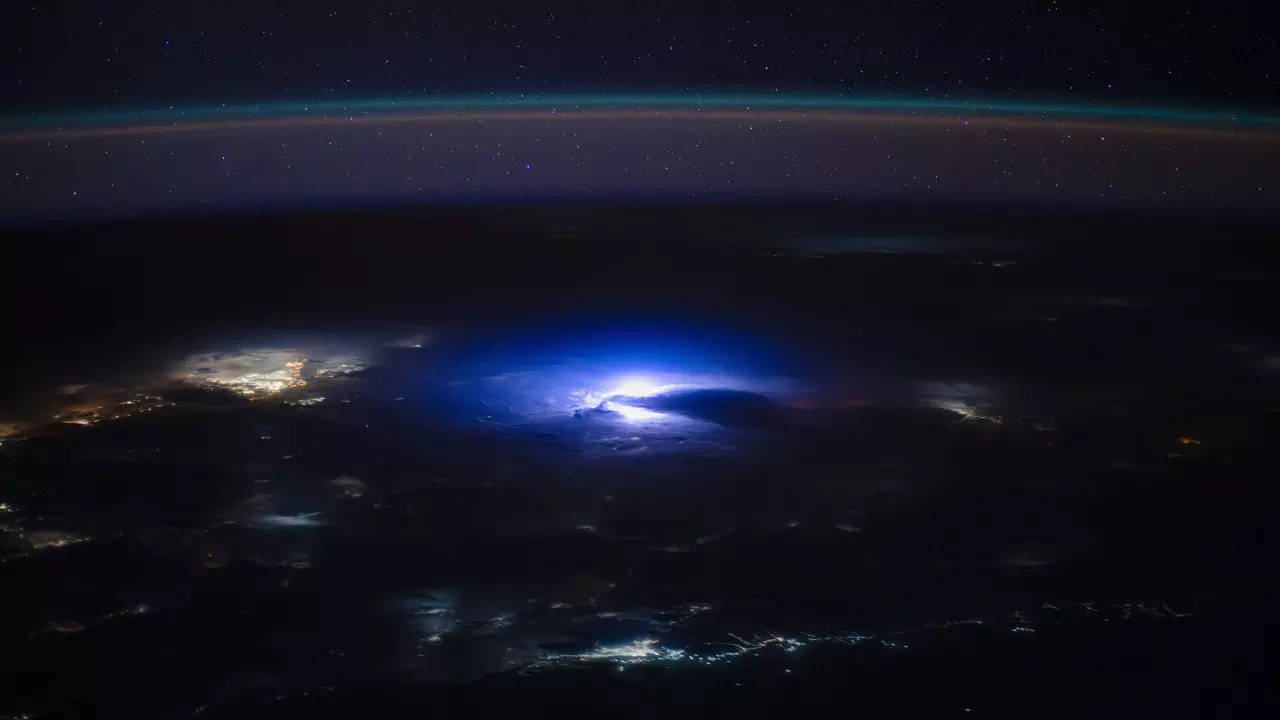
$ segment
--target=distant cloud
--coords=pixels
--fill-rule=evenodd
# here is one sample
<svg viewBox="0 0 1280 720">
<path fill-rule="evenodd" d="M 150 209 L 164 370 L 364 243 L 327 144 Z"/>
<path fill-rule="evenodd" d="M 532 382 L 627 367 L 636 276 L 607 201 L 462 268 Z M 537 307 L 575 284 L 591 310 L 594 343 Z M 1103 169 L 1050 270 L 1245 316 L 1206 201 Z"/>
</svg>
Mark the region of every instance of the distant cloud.
<svg viewBox="0 0 1280 720">
<path fill-rule="evenodd" d="M 425 347 L 432 343 L 433 337 L 428 331 L 417 331 L 396 338 L 383 344 L 385 347 L 404 348 L 416 349 Z"/>
<path fill-rule="evenodd" d="M 180 362 L 172 374 L 176 380 L 199 385 L 221 387 L 249 396 L 270 395 L 290 388 L 303 386 L 313 379 L 331 377 L 359 371 L 368 366 L 368 355 L 362 351 L 351 349 L 325 349 L 294 347 L 260 347 L 189 355 Z"/>
</svg>

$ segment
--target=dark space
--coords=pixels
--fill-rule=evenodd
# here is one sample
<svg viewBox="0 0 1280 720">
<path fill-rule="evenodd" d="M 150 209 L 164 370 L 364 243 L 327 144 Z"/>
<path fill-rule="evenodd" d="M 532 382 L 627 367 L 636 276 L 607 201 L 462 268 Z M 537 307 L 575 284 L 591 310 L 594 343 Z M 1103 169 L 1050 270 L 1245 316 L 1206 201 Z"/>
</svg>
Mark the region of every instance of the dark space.
<svg viewBox="0 0 1280 720">
<path fill-rule="evenodd" d="M 691 2 L 644 0 L 604 3 L 579 0 L 532 3 L 415 3 L 408 0 L 188 4 L 180 7 L 133 0 L 104 4 L 76 2 L 31 2 L 9 9 L 3 79 L 5 104 L 24 111 L 258 102 L 435 94 L 773 91 L 844 92 L 1031 99 L 1073 97 L 1093 102 L 1277 107 L 1280 49 L 1270 8 L 1257 2 L 1180 0 L 1074 4 L 1043 0 L 1028 2 Z"/>
<path fill-rule="evenodd" d="M 301 718 L 527 714 L 536 716 L 1269 717 L 1276 714 L 1280 337 L 1275 296 L 1280 267 L 1280 38 L 1258 4 L 863 3 L 215 4 L 61 3 L 7 9 L 0 136 L 3 321 L 0 334 L 0 718 Z"/>
</svg>

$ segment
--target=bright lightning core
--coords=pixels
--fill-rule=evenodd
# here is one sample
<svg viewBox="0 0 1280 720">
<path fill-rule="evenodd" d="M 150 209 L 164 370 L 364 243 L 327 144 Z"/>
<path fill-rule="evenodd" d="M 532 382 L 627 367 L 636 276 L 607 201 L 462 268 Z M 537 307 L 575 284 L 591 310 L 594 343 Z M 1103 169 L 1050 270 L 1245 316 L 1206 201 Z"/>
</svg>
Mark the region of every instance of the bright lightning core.
<svg viewBox="0 0 1280 720">
<path fill-rule="evenodd" d="M 601 392 L 588 392 L 583 395 L 583 409 L 600 409 L 615 413 L 628 422 L 652 422 L 672 418 L 669 414 L 655 411 L 631 404 L 627 400 L 652 397 L 683 387 L 679 384 L 662 384 L 650 377 L 639 375 L 629 375 L 618 379 L 615 383 L 611 383 L 613 389 Z"/>
<path fill-rule="evenodd" d="M 661 385 L 650 378 L 642 376 L 629 376 L 620 380 L 618 385 L 614 389 L 611 394 L 616 396 L 649 397 L 671 389 L 673 385 Z"/>
<path fill-rule="evenodd" d="M 626 404 L 616 401 L 604 401 L 597 408 L 616 413 L 622 418 L 630 422 L 650 422 L 669 418 L 666 414 Z"/>
</svg>

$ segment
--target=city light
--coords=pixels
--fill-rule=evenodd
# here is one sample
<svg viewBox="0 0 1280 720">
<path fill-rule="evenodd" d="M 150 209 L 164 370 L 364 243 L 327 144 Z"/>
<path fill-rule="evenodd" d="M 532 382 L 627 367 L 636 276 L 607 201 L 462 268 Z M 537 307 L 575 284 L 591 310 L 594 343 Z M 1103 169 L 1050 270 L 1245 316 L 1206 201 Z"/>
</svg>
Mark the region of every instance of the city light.
<svg viewBox="0 0 1280 720">
<path fill-rule="evenodd" d="M 232 391 L 252 400 L 273 396 L 289 390 L 308 386 L 312 380 L 339 377 L 360 371 L 368 365 L 363 355 L 349 351 L 333 352 L 300 348 L 279 348 L 265 347 L 222 352 L 207 353 L 188 356 L 181 363 L 173 375 L 176 380 L 189 384 Z"/>
</svg>

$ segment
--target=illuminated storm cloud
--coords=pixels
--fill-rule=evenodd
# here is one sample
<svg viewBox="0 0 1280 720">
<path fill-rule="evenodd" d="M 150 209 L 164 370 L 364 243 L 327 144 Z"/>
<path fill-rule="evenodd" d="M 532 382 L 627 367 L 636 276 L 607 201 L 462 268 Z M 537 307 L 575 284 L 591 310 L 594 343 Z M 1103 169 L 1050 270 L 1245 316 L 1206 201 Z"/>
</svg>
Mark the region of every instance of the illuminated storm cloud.
<svg viewBox="0 0 1280 720">
<path fill-rule="evenodd" d="M 304 387 L 312 380 L 340 376 L 364 369 L 368 364 L 366 356 L 358 352 L 325 353 L 303 348 L 290 347 L 284 348 L 263 347 L 192 355 L 183 360 L 174 374 L 179 381 L 209 387 L 217 387 L 235 392 L 250 398 L 269 396 L 293 388 Z"/>
<path fill-rule="evenodd" d="M 644 407 L 641 401 L 683 389 L 702 386 L 722 386 L 741 381 L 737 379 L 684 377 L 678 379 L 684 382 L 674 382 L 677 378 L 672 375 L 656 376 L 643 373 L 630 373 L 607 379 L 601 386 L 605 389 L 577 390 L 571 394 L 575 398 L 581 397 L 580 410 L 597 410 L 613 413 L 627 422 L 641 423 L 669 419 L 671 414 Z"/>
<path fill-rule="evenodd" d="M 423 331 L 416 331 L 395 338 L 385 343 L 385 347 L 412 349 L 420 349 L 425 347 L 432 342 L 432 336 L 429 332 Z"/>
<path fill-rule="evenodd" d="M 720 390 L 769 394 L 786 392 L 790 385 L 785 379 L 752 377 L 722 373 L 700 373 L 603 364 L 561 366 L 507 373 L 484 378 L 481 382 L 484 392 L 520 418 L 526 420 L 542 420 L 568 416 L 610 419 L 638 425 L 661 423 L 696 422 L 693 417 L 665 407 L 656 400 L 679 393 L 701 390 Z"/>
<path fill-rule="evenodd" d="M 992 408 L 993 400 L 991 390 L 985 386 L 963 382 L 928 382 L 921 384 L 918 395 L 922 405 L 950 412 L 966 420 L 972 420 L 1003 424 L 1004 418 Z"/>
<path fill-rule="evenodd" d="M 322 511 L 314 511 L 289 515 L 274 513 L 264 514 L 255 518 L 252 522 L 254 526 L 271 529 L 283 529 L 315 527 L 327 524 L 321 517 Z"/>
</svg>

